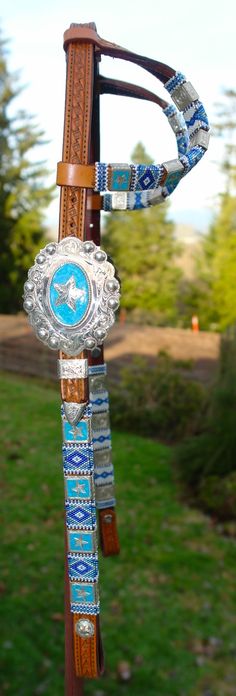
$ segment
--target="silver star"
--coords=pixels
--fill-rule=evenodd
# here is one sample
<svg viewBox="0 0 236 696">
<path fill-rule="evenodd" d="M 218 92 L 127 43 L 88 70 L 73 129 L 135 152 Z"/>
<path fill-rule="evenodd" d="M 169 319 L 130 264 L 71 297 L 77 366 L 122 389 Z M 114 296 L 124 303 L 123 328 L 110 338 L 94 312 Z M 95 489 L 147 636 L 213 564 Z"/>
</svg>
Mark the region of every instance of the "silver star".
<svg viewBox="0 0 236 696">
<path fill-rule="evenodd" d="M 70 435 L 71 433 L 74 439 L 79 436 L 83 437 L 83 431 L 82 426 L 72 426 L 69 432 Z"/>
<path fill-rule="evenodd" d="M 86 600 L 87 596 L 87 588 L 85 589 L 76 589 L 77 594 L 78 592 L 78 597 L 80 597 L 85 600 Z"/>
<path fill-rule="evenodd" d="M 85 493 L 85 484 L 80 484 L 78 481 L 73 489 L 72 487 L 72 491 L 74 491 L 79 494 L 80 493 Z"/>
<path fill-rule="evenodd" d="M 88 541 L 83 540 L 82 536 L 81 535 L 77 537 L 75 537 L 75 541 L 76 545 L 83 549 L 83 546 L 88 544 Z"/>
<path fill-rule="evenodd" d="M 76 287 L 76 282 L 74 276 L 71 276 L 67 282 L 63 284 L 59 284 L 55 283 L 54 287 L 56 291 L 59 295 L 56 300 L 55 305 L 59 306 L 63 304 L 67 304 L 69 308 L 76 312 L 76 301 L 80 299 L 83 301 L 85 297 L 85 290 Z"/>
</svg>

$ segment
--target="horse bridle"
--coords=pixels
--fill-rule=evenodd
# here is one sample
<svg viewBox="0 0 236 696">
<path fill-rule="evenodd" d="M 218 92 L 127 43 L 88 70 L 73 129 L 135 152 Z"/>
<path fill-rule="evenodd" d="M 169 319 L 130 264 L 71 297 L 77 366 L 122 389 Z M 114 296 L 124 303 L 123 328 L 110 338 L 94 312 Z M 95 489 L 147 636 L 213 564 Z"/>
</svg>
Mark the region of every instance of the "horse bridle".
<svg viewBox="0 0 236 696">
<path fill-rule="evenodd" d="M 67 72 L 62 162 L 58 166 L 57 182 L 61 187 L 59 233 L 58 243 L 49 243 L 37 256 L 26 283 L 24 306 L 38 337 L 52 349 L 59 350 L 58 373 L 61 387 L 63 439 L 63 461 L 65 488 L 66 588 L 66 693 L 76 693 L 79 686 L 78 677 L 96 677 L 103 672 L 103 657 L 99 621 L 97 526 L 95 504 L 98 510 L 99 536 L 102 553 L 106 556 L 119 553 L 115 506 L 108 395 L 102 344 L 114 319 L 114 313 L 119 303 L 119 282 L 112 264 L 100 247 L 100 210 L 137 209 L 160 203 L 175 189 L 181 179 L 201 158 L 208 146 L 209 127 L 205 111 L 195 90 L 182 74 L 161 63 L 134 53 L 100 38 L 97 34 L 95 24 L 72 24 L 63 37 L 67 60 Z M 178 158 L 157 165 L 107 164 L 100 162 L 99 130 L 99 96 L 105 93 L 128 96 L 151 101 L 162 108 L 176 137 Z M 171 105 L 153 93 L 135 85 L 99 76 L 99 63 L 101 54 L 133 62 L 148 71 L 162 82 L 174 101 Z"/>
</svg>

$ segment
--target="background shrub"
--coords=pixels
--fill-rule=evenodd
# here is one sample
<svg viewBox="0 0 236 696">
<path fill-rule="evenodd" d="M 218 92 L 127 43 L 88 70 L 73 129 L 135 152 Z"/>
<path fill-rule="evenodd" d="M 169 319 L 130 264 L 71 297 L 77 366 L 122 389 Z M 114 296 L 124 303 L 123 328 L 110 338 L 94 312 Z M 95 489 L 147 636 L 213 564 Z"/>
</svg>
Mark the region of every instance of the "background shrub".
<svg viewBox="0 0 236 696">
<path fill-rule="evenodd" d="M 185 488 L 189 489 L 205 509 L 223 519 L 231 519 L 236 518 L 236 345 L 235 328 L 231 328 L 222 339 L 218 377 L 210 396 L 208 410 L 202 425 L 202 432 L 197 436 L 189 438 L 177 448 L 175 456 L 179 478 Z"/>
<path fill-rule="evenodd" d="M 111 397 L 112 422 L 114 426 L 139 434 L 154 437 L 160 437 L 166 441 L 171 442 L 195 431 L 197 427 L 199 412 L 203 410 L 205 402 L 205 390 L 197 383 L 192 381 L 182 374 L 181 369 L 189 369 L 189 363 L 180 365 L 165 353 L 160 353 L 157 358 L 155 366 L 151 367 L 147 360 L 135 356 L 131 365 L 122 370 L 119 384 L 113 386 Z"/>
</svg>

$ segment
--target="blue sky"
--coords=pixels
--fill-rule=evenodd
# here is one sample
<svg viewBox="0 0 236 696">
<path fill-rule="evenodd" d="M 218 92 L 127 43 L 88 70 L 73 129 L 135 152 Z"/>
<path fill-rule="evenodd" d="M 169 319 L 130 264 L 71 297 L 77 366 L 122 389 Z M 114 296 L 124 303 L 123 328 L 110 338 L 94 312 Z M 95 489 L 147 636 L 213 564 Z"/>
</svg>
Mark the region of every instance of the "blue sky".
<svg viewBox="0 0 236 696">
<path fill-rule="evenodd" d="M 63 31 L 73 22 L 95 21 L 98 32 L 101 36 L 142 54 L 167 63 L 185 74 L 198 91 L 211 121 L 214 120 L 215 102 L 219 101 L 224 87 L 235 88 L 235 31 L 236 7 L 233 0 L 227 0 L 223 3 L 199 0 L 196 4 L 181 0 L 162 4 L 153 0 L 130 2 L 123 0 L 115 3 L 107 0 L 79 2 L 74 0 L 41 0 L 37 4 L 27 0 L 15 0 L 2 5 L 0 20 L 4 36 L 11 38 L 9 63 L 11 70 L 20 69 L 20 82 L 27 86 L 18 100 L 18 106 L 25 108 L 35 115 L 38 123 L 45 131 L 49 143 L 44 148 L 44 157 L 55 181 L 56 162 L 61 159 L 65 84 L 65 59 L 62 44 Z M 120 162 L 129 162 L 131 151 L 140 139 L 156 163 L 175 157 L 176 151 L 174 138 L 160 110 L 153 105 L 117 97 L 104 96 L 101 100 L 101 140 L 103 161 Z M 216 197 L 222 186 L 222 179 L 217 166 L 222 153 L 222 143 L 212 136 L 209 151 L 199 165 L 181 183 L 171 199 L 171 216 L 177 221 L 187 222 L 198 228 L 203 228 L 216 206 Z M 160 94 L 166 94 L 160 84 L 143 70 L 122 61 L 104 58 L 100 69 L 103 74 L 137 83 Z M 58 198 L 50 208 L 47 217 L 49 224 L 56 228 L 58 215 Z"/>
</svg>

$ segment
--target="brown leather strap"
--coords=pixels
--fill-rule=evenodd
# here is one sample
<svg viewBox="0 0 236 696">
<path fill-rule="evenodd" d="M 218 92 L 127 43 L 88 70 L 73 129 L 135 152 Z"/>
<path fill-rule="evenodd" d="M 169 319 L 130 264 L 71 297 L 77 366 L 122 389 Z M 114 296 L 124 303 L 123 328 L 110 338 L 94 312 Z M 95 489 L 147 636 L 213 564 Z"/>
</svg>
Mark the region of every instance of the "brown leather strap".
<svg viewBox="0 0 236 696">
<path fill-rule="evenodd" d="M 67 74 L 63 150 L 63 161 L 67 163 L 87 165 L 89 163 L 92 117 L 94 62 L 94 46 L 86 41 L 78 43 L 69 42 L 66 47 L 67 59 Z M 99 622 L 94 617 L 94 635 L 88 638 L 80 638 L 76 632 L 76 622 L 81 616 L 75 615 L 73 620 L 66 615 L 66 654 L 70 654 L 70 648 L 72 641 L 74 645 L 74 665 L 67 658 L 66 665 L 71 671 L 70 676 L 66 675 L 66 684 L 78 682 L 78 694 L 80 690 L 80 682 L 77 677 L 92 677 L 99 676 L 103 668 L 103 662 L 99 626 Z M 86 238 L 86 229 L 89 224 L 86 200 L 87 196 L 86 189 L 69 184 L 61 188 L 60 209 L 59 240 L 71 235 L 75 235 L 81 239 Z M 88 378 L 77 380 L 65 379 L 61 380 L 62 401 L 82 403 L 88 402 Z M 87 357 L 84 350 L 77 358 Z M 61 353 L 60 358 L 70 359 L 66 354 Z M 66 613 L 70 610 L 67 602 Z"/>
<path fill-rule="evenodd" d="M 117 555 L 120 551 L 120 547 L 117 526 L 116 514 L 115 509 L 111 507 L 103 510 L 99 510 L 99 520 L 100 540 L 103 556 Z"/>
<path fill-rule="evenodd" d="M 68 30 L 64 34 L 64 46 L 65 50 L 69 42 L 92 42 L 101 53 L 101 54 L 126 60 L 137 64 L 152 74 L 164 83 L 174 75 L 175 71 L 170 66 L 144 56 L 132 52 L 124 48 L 101 38 L 94 29 L 88 28 L 84 25 L 80 25 L 72 24 Z"/>
<path fill-rule="evenodd" d="M 146 100 L 155 103 L 163 109 L 167 107 L 168 103 L 163 99 L 159 98 L 156 94 L 152 92 L 134 84 L 101 76 L 100 76 L 98 81 L 97 88 L 100 94 L 111 94 L 120 96 L 124 96 L 137 98 L 142 100 Z"/>
</svg>

